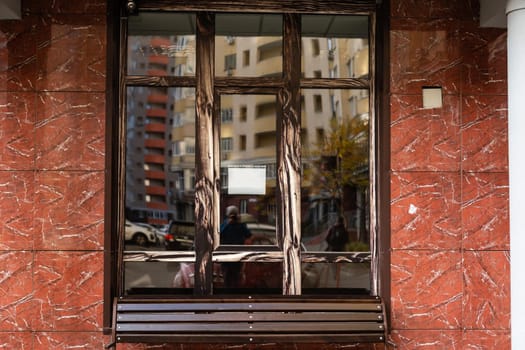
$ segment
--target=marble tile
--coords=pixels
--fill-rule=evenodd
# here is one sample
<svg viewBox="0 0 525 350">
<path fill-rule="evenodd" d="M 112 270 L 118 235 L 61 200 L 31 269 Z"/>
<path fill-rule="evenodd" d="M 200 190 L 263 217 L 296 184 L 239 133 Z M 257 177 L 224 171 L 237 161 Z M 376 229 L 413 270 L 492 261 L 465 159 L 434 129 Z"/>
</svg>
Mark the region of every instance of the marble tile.
<svg viewBox="0 0 525 350">
<path fill-rule="evenodd" d="M 457 96 L 445 95 L 443 99 L 443 108 L 423 109 L 422 104 L 422 95 L 392 95 L 390 100 L 391 106 L 391 168 L 397 171 L 410 170 L 433 171 L 460 171 L 460 134 L 459 101 Z"/>
<path fill-rule="evenodd" d="M 391 339 L 394 344 L 396 344 L 396 350 L 422 350 L 420 349 L 429 350 L 463 350 L 461 343 L 462 332 L 459 330 L 427 330 L 423 331 L 419 330 L 394 330 L 391 334 Z"/>
<path fill-rule="evenodd" d="M 392 0 L 390 5 L 391 11 L 391 16 L 396 17 L 407 17 L 430 18 L 442 17 L 465 18 L 472 18 L 479 17 L 479 1 L 473 0 Z"/>
<path fill-rule="evenodd" d="M 459 175 L 451 173 L 431 173 L 419 172 L 409 173 L 397 172 L 391 174 L 391 245 L 393 249 L 459 249 L 461 246 L 460 195 L 461 180 Z"/>
<path fill-rule="evenodd" d="M 35 254 L 34 271 L 36 314 L 34 322 L 34 329 L 40 331 L 57 331 L 61 332 L 100 331 L 102 327 L 103 261 L 103 252 L 46 252 L 42 251 Z"/>
<path fill-rule="evenodd" d="M 33 261 L 33 253 L 26 251 L 13 251 L 11 252 L 0 252 L 0 264 L 1 268 L 0 289 L 0 334 L 4 332 L 21 331 L 26 331 L 31 330 L 32 312 L 31 302 L 33 291 L 32 275 Z"/>
<path fill-rule="evenodd" d="M 79 349 L 103 349 L 106 344 L 100 332 L 63 332 L 39 332 L 35 333 L 35 345 L 33 350 L 56 350 Z"/>
<path fill-rule="evenodd" d="M 25 12 L 36 13 L 58 13 L 81 14 L 105 14 L 106 10 L 106 0 L 87 0 L 81 1 L 59 0 L 53 0 L 53 6 L 50 6 L 49 0 L 25 0 L 22 5 Z"/>
<path fill-rule="evenodd" d="M 462 198 L 461 217 L 463 232 L 463 245 L 464 249 L 473 250 L 510 250 L 509 231 L 509 196 L 508 173 L 466 173 L 462 179 Z"/>
<path fill-rule="evenodd" d="M 472 41 L 462 46 L 462 54 L 463 60 L 461 72 L 461 89 L 464 95 L 478 94 L 507 95 L 507 45 L 506 47 L 507 36 L 505 30 L 501 30 L 500 35 L 495 38 L 486 38 L 489 42 L 479 47 L 471 47 Z M 471 39 L 471 35 L 467 35 L 463 33 L 467 39 Z"/>
<path fill-rule="evenodd" d="M 462 100 L 462 124 L 461 128 L 462 140 L 462 165 L 464 171 L 474 171 L 478 172 L 497 171 L 508 171 L 508 130 L 507 107 L 507 96 L 470 96 L 465 96 Z"/>
<path fill-rule="evenodd" d="M 491 350 L 495 349 L 500 350 L 511 350 L 511 338 L 510 331 L 486 330 L 466 330 L 463 335 L 462 344 L 462 350 Z"/>
<path fill-rule="evenodd" d="M 510 259 L 509 252 L 499 251 L 466 251 L 464 254 L 464 279 L 463 320 L 464 329 L 499 330 L 510 330 Z"/>
<path fill-rule="evenodd" d="M 398 94 L 410 94 L 421 95 L 421 87 L 426 86 L 441 86 L 444 94 L 459 94 L 461 66 L 462 60 L 459 47 L 460 41 L 456 22 L 450 18 L 430 20 L 422 22 L 420 20 L 407 18 L 409 19 L 392 19 L 392 29 L 390 33 L 390 85 L 391 93 Z"/>
<path fill-rule="evenodd" d="M 104 212 L 104 172 L 53 172 L 49 171 L 37 173 L 36 178 L 36 206 L 34 214 L 35 220 L 35 245 L 36 249 L 57 250 L 103 250 Z"/>
<path fill-rule="evenodd" d="M 462 306 L 462 267 L 461 254 L 457 251 L 434 251 L 420 250 L 404 251 L 394 250 L 391 255 L 391 286 L 392 328 L 398 330 L 408 329 L 429 330 L 456 330 L 461 328 Z"/>
<path fill-rule="evenodd" d="M 35 32 L 35 27 L 37 20 L 36 16 L 27 16 L 23 21 L 15 20 L 4 20 L 0 21 L 0 91 L 30 91 L 34 89 L 36 76 L 36 55 Z"/>
<path fill-rule="evenodd" d="M 0 332 L 0 350 L 33 350 L 33 336 L 31 332 Z"/>
<path fill-rule="evenodd" d="M 103 170 L 105 165 L 105 95 L 101 93 L 54 92 L 55 93 L 40 93 L 37 105 L 37 117 L 35 133 L 35 140 L 37 152 L 35 161 L 37 169 L 68 170 Z"/>
<path fill-rule="evenodd" d="M 102 54 L 106 49 L 106 32 L 105 17 L 94 15 L 74 15 L 59 14 L 55 15 L 42 15 L 41 20 L 37 27 L 37 60 L 38 76 L 36 82 L 37 91 L 93 91 L 104 92 L 106 85 L 106 57 Z"/>
<path fill-rule="evenodd" d="M 0 150 L 0 170 L 30 170 L 34 169 L 35 152 L 34 137 L 34 133 L 36 102 L 37 94 L 28 92 L 0 92 Z"/>
<path fill-rule="evenodd" d="M 1 219 L 0 224 L 0 251 L 17 250 L 31 250 L 34 246 L 34 202 L 35 198 L 34 193 L 34 173 L 26 171 L 0 171 L 0 215 Z"/>
</svg>

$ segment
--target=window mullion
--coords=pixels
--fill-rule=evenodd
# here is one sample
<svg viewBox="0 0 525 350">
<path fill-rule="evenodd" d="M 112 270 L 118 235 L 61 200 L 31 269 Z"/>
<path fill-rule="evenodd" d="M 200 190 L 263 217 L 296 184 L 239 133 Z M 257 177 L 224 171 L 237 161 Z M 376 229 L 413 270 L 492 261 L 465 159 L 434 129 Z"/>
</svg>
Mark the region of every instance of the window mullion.
<svg viewBox="0 0 525 350">
<path fill-rule="evenodd" d="M 301 205 L 301 199 L 300 192 L 301 188 L 300 179 L 301 162 L 300 155 L 300 92 L 299 87 L 301 72 L 300 37 L 300 16 L 296 14 L 284 14 L 283 65 L 284 87 L 279 94 L 279 101 L 282 111 L 279 121 L 278 169 L 279 209 L 278 221 L 281 235 L 279 245 L 283 250 L 283 294 L 288 295 L 301 294 L 301 263 L 300 259 L 301 225 L 300 209 Z"/>
<path fill-rule="evenodd" d="M 215 179 L 213 158 L 214 152 L 213 122 L 214 100 L 214 38 L 215 34 L 214 15 L 208 12 L 202 12 L 197 15 L 196 20 L 197 25 L 196 48 L 196 75 L 197 79 L 196 100 L 196 168 L 195 174 L 196 178 L 195 191 L 195 245 L 196 257 L 194 273 L 194 291 L 196 295 L 212 295 L 212 276 L 213 266 L 212 261 L 213 235 L 217 230 L 218 225 L 216 216 L 213 211 L 214 205 L 214 187 Z"/>
</svg>

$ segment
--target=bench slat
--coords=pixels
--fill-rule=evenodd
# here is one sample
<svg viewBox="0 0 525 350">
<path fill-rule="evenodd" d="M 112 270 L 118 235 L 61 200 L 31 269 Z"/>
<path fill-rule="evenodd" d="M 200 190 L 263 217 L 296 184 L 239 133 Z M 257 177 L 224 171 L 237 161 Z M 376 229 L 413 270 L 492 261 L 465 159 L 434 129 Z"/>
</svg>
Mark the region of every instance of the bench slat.
<svg viewBox="0 0 525 350">
<path fill-rule="evenodd" d="M 117 331 L 122 332 L 205 332 L 209 333 L 213 332 L 226 333 L 246 333 L 269 332 L 279 333 L 294 332 L 305 332 L 322 333 L 327 331 L 332 332 L 376 331 L 383 332 L 382 324 L 370 322 L 259 322 L 255 323 L 239 322 L 226 322 L 220 323 L 162 323 L 122 323 L 117 326 Z"/>
<path fill-rule="evenodd" d="M 117 306 L 117 312 L 134 311 L 221 311 L 253 311 L 257 310 L 262 311 L 270 310 L 282 311 L 316 311 L 314 310 L 327 311 L 331 310 L 338 311 L 348 310 L 351 311 L 381 311 L 382 308 L 380 303 L 339 303 L 335 302 L 317 303 L 310 303 L 306 302 L 302 303 L 288 302 L 265 302 L 248 301 L 241 303 L 227 303 L 229 302 L 211 303 L 206 302 L 200 303 L 193 302 L 187 303 L 119 303 Z"/>
<path fill-rule="evenodd" d="M 290 312 L 286 313 L 278 312 L 259 312 L 255 313 L 237 312 L 192 313 L 177 313 L 173 312 L 161 313 L 120 313 L 118 316 L 118 322 L 169 322 L 182 321 L 186 322 L 215 321 L 223 321 L 227 318 L 230 321 L 252 321 L 252 322 L 273 320 L 294 321 L 317 321 L 321 319 L 325 321 L 382 321 L 383 317 L 381 313 L 347 312 L 322 312 L 318 311 L 309 313 L 299 312 Z"/>
<path fill-rule="evenodd" d="M 275 342 L 280 343 L 290 343 L 294 342 L 299 343 L 303 342 L 314 343 L 332 343 L 336 342 L 343 343 L 380 343 L 385 341 L 384 336 L 373 333 L 372 334 L 364 332 L 362 333 L 351 333 L 347 334 L 337 333 L 313 334 L 262 334 L 242 336 L 237 335 L 225 334 L 164 334 L 160 335 L 140 334 L 125 334 L 119 335 L 118 342 L 171 343 L 175 342 L 180 343 L 240 343 L 242 344 Z"/>
</svg>

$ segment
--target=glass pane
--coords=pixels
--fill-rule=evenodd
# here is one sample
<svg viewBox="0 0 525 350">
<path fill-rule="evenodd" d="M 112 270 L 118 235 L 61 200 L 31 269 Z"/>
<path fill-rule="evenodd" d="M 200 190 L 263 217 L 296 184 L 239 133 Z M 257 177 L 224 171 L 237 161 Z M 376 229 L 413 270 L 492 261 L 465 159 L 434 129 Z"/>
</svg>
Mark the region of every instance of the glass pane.
<svg viewBox="0 0 525 350">
<path fill-rule="evenodd" d="M 125 272 L 124 290 L 126 295 L 134 295 L 153 294 L 163 292 L 192 293 L 193 283 L 193 274 L 188 272 L 189 270 L 188 266 L 192 266 L 192 264 L 165 262 L 126 262 L 124 266 Z"/>
<path fill-rule="evenodd" d="M 249 293 L 282 294 L 282 263 L 272 262 L 228 262 L 224 263 L 218 263 L 214 264 L 214 289 L 216 294 L 225 293 Z"/>
<path fill-rule="evenodd" d="M 186 13 L 166 13 L 142 12 L 136 16 L 129 16 L 128 54 L 127 73 L 131 75 L 164 76 L 194 76 L 195 72 L 195 15 Z"/>
<path fill-rule="evenodd" d="M 221 244 L 275 244 L 276 230 L 276 209 L 275 200 L 276 178 L 276 144 L 277 140 L 276 123 L 277 104 L 275 95 L 222 95 L 220 100 L 221 108 L 220 147 L 221 171 L 221 199 L 220 206 L 224 221 L 221 226 Z"/>
<path fill-rule="evenodd" d="M 368 16 L 305 15 L 302 18 L 302 68 L 303 76 L 310 78 L 367 78 L 369 73 Z"/>
<path fill-rule="evenodd" d="M 369 100 L 368 90 L 332 89 L 302 89 L 302 153 L 303 167 L 302 190 L 302 243 L 308 251 L 350 252 L 357 251 L 369 251 L 370 234 L 369 229 Z"/>
<path fill-rule="evenodd" d="M 215 63 L 215 76 L 253 77 L 270 76 L 282 76 L 282 16 L 266 14 L 216 14 Z"/>
<path fill-rule="evenodd" d="M 310 263 L 308 264 L 303 264 L 302 271 L 302 286 L 304 290 L 321 288 L 326 289 L 350 289 L 352 294 L 358 294 L 360 293 L 367 294 L 370 289 L 370 263 Z"/>
<path fill-rule="evenodd" d="M 195 93 L 193 88 L 129 87 L 127 91 L 126 175 L 126 205 L 125 210 L 126 220 L 125 235 L 125 250 L 193 250 L 194 224 L 195 117 Z"/>
</svg>

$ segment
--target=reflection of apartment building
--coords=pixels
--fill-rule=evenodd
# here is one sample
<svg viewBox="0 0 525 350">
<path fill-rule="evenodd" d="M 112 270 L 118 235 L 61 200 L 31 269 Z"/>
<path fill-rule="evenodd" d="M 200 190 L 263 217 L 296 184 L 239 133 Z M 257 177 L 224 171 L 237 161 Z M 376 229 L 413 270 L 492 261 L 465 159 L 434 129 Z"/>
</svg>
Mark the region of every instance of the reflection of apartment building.
<svg viewBox="0 0 525 350">
<path fill-rule="evenodd" d="M 275 194 L 277 125 L 276 124 L 277 98 L 273 95 L 222 95 L 220 100 L 221 108 L 221 174 L 223 190 L 226 190 L 227 174 L 227 167 L 239 165 L 247 166 L 254 165 L 267 167 L 267 193 Z M 369 107 L 368 90 L 348 89 L 302 89 L 302 125 L 303 163 L 309 167 L 316 157 L 312 155 L 336 126 L 355 118 L 360 118 L 367 122 Z M 337 38 L 305 37 L 302 41 L 302 75 L 308 78 L 364 78 L 368 76 L 368 40 L 360 38 Z M 240 37 L 225 36 L 216 38 L 216 76 L 270 77 L 282 74 L 282 49 L 280 37 Z M 241 195 L 234 198 L 230 196 L 229 201 L 223 205 L 243 203 L 244 199 Z M 303 190 L 311 184 L 305 176 L 303 183 Z M 271 199 L 266 205 L 276 207 Z"/>
<path fill-rule="evenodd" d="M 192 128 L 185 127 L 182 131 L 176 128 L 181 124 L 181 120 L 194 120 L 194 109 L 188 119 L 186 107 L 188 101 L 194 94 L 185 90 L 154 87 L 135 87 L 128 90 L 127 121 L 127 142 L 126 205 L 128 212 L 133 211 L 134 220 L 158 224 L 167 223 L 170 218 L 175 218 L 175 209 L 177 181 L 181 179 L 181 171 L 172 172 L 167 161 L 178 151 L 177 157 L 182 156 L 180 149 L 184 146 L 184 152 L 190 151 L 194 136 L 194 131 L 186 132 Z M 129 44 L 129 61 L 128 72 L 133 75 L 156 76 L 183 75 L 193 70 L 193 63 L 183 51 L 192 45 L 185 36 L 134 36 Z M 176 132 L 176 142 L 172 144 L 173 132 Z M 194 167 L 193 160 L 190 167 Z"/>
<path fill-rule="evenodd" d="M 193 88 L 136 87 L 128 91 L 127 198 L 127 207 L 142 210 L 147 222 L 162 223 L 169 219 L 192 220 L 194 215 L 195 161 L 195 92 Z M 277 133 L 276 122 L 277 100 L 275 95 L 221 95 L 221 134 L 220 139 L 221 167 L 236 165 L 266 166 L 267 193 L 274 193 L 275 185 L 277 156 L 276 151 Z M 303 162 L 311 162 L 310 152 L 320 145 L 335 126 L 356 116 L 368 119 L 368 90 L 346 89 L 302 89 L 302 124 Z M 216 58 L 215 75 L 220 76 L 263 77 L 281 76 L 282 72 L 282 36 L 224 36 L 216 36 Z M 359 78 L 368 76 L 368 43 L 366 39 L 356 38 L 338 38 L 304 37 L 302 41 L 302 71 L 305 78 Z M 136 36 L 130 42 L 130 75 L 175 76 L 193 75 L 193 59 L 194 36 Z M 222 176 L 224 188 L 226 181 L 224 170 Z M 269 203 L 273 208 L 276 203 Z"/>
</svg>

